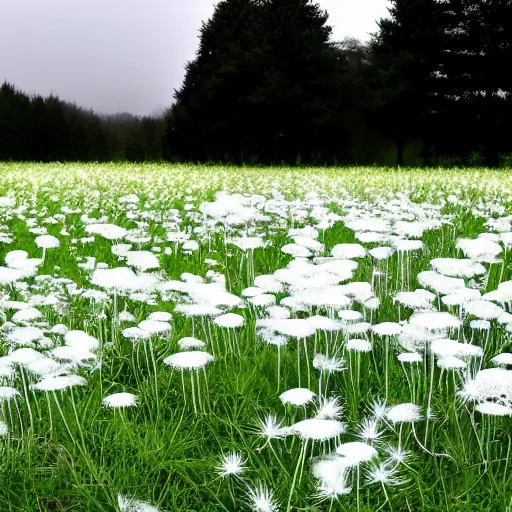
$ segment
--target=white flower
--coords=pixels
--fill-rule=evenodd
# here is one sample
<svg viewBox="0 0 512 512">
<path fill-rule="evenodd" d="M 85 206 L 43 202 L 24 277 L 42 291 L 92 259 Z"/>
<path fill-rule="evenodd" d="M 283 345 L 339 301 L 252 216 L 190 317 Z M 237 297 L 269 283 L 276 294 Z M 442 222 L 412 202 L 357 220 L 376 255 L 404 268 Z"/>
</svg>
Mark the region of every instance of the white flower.
<svg viewBox="0 0 512 512">
<path fill-rule="evenodd" d="M 339 419 L 343 413 L 343 406 L 339 402 L 339 397 L 333 397 L 331 398 L 324 398 L 321 400 L 315 417 L 318 419 Z"/>
<path fill-rule="evenodd" d="M 268 489 L 267 487 L 260 483 L 259 482 L 258 487 L 254 488 L 250 488 L 248 492 L 249 501 L 249 505 L 254 512 L 275 512 L 278 510 L 278 506 L 275 501 L 273 496 L 273 492 Z"/>
<path fill-rule="evenodd" d="M 367 477 L 366 484 L 370 484 L 379 483 L 384 485 L 395 486 L 401 485 L 407 482 L 396 478 L 394 476 L 397 471 L 397 465 L 393 468 L 388 468 L 386 464 L 381 462 L 377 465 L 374 465 L 369 469 Z"/>
<path fill-rule="evenodd" d="M 315 354 L 313 361 L 313 367 L 323 372 L 331 372 L 342 371 L 346 369 L 344 361 L 335 357 L 330 358 L 325 355 L 321 354 Z"/>
<path fill-rule="evenodd" d="M 132 498 L 128 498 L 118 493 L 118 503 L 120 512 L 159 512 L 159 510 L 155 507 L 146 502 L 140 501 Z"/>
<path fill-rule="evenodd" d="M 340 496 L 349 494 L 352 490 L 348 482 L 348 475 L 349 469 L 345 462 L 344 458 L 340 457 L 330 457 L 318 460 L 312 464 L 312 474 L 318 481 L 317 494 L 320 498 L 327 499 L 335 499 Z"/>
<path fill-rule="evenodd" d="M 336 453 L 345 457 L 347 466 L 358 466 L 363 462 L 367 462 L 378 456 L 377 450 L 368 444 L 356 441 L 356 442 L 343 443 L 336 448 Z"/>
<path fill-rule="evenodd" d="M 346 428 L 345 424 L 337 420 L 321 419 L 314 418 L 310 419 L 306 419 L 296 423 L 290 427 L 290 431 L 298 435 L 304 440 L 325 441 L 336 438 L 345 432 Z"/>
<path fill-rule="evenodd" d="M 364 418 L 358 426 L 358 431 L 357 436 L 362 439 L 373 441 L 379 438 L 384 432 L 378 430 L 378 426 L 379 420 L 375 418 Z"/>
<path fill-rule="evenodd" d="M 303 406 L 310 402 L 316 395 L 315 393 L 306 388 L 296 388 L 283 392 L 279 397 L 283 404 L 289 404 L 297 406 Z"/>
<path fill-rule="evenodd" d="M 231 452 L 223 456 L 222 460 L 220 465 L 215 468 L 220 476 L 224 477 L 232 475 L 237 476 L 243 473 L 247 469 L 243 464 L 243 460 L 241 455 L 235 452 Z"/>
<path fill-rule="evenodd" d="M 286 435 L 286 431 L 282 427 L 283 420 L 277 421 L 275 414 L 269 414 L 264 418 L 258 420 L 260 427 L 259 431 L 259 435 L 267 438 L 268 440 L 276 438 L 281 438 Z"/>
<path fill-rule="evenodd" d="M 103 405 L 107 407 L 114 408 L 120 408 L 131 407 L 136 405 L 138 399 L 136 395 L 130 393 L 124 392 L 113 394 L 108 396 L 103 399 Z"/>
<path fill-rule="evenodd" d="M 423 418 L 420 413 L 421 407 L 412 403 L 403 403 L 392 407 L 388 410 L 385 417 L 393 423 L 411 423 L 419 421 Z"/>
</svg>

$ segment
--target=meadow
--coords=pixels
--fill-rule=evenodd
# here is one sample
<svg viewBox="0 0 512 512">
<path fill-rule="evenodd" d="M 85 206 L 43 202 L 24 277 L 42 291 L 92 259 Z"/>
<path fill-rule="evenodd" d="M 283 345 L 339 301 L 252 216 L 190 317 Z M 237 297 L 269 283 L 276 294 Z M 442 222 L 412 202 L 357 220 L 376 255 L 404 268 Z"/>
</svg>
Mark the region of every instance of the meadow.
<svg viewBox="0 0 512 512">
<path fill-rule="evenodd" d="M 234 512 L 351 511 L 512 511 L 512 353 L 512 171 L 507 169 L 317 168 L 229 168 L 198 166 L 0 163 L 0 511 Z"/>
</svg>

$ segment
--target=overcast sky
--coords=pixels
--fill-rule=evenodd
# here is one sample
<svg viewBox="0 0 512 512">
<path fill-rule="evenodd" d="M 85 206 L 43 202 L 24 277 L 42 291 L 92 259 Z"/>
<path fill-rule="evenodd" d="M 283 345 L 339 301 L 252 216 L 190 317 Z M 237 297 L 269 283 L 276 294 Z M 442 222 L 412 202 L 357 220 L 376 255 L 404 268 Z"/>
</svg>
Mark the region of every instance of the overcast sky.
<svg viewBox="0 0 512 512">
<path fill-rule="evenodd" d="M 207 20 L 213 12 L 217 0 L 0 0 L 0 82 L 8 80 L 27 93 L 56 94 L 62 99 L 102 113 L 129 112 L 141 115 L 150 114 L 171 105 L 173 88 L 179 88 L 183 79 L 185 62 L 194 58 L 198 42 L 198 32 L 202 20 Z M 316 0 L 329 14 L 329 23 L 333 28 L 333 39 L 338 40 L 351 36 L 367 41 L 369 32 L 377 31 L 376 20 L 387 16 L 388 0 Z"/>
</svg>

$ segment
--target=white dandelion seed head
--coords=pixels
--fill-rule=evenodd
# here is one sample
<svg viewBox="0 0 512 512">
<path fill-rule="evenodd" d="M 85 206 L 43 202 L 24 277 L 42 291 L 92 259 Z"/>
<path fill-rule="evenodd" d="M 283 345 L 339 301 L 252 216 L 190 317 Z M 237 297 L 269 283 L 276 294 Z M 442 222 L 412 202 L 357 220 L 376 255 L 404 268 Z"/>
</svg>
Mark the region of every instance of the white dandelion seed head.
<svg viewBox="0 0 512 512">
<path fill-rule="evenodd" d="M 341 456 L 345 457 L 345 463 L 349 466 L 357 466 L 364 462 L 367 462 L 379 456 L 376 449 L 368 444 L 363 442 L 356 441 L 340 444 L 336 449 L 336 453 Z"/>
<path fill-rule="evenodd" d="M 220 477 L 237 476 L 243 473 L 247 469 L 244 465 L 244 461 L 240 453 L 235 452 L 231 452 L 223 456 L 220 465 L 216 466 L 215 470 L 216 470 Z"/>
<path fill-rule="evenodd" d="M 296 406 L 303 406 L 310 402 L 316 395 L 315 393 L 306 388 L 293 388 L 282 393 L 279 397 L 283 404 L 290 404 Z"/>
<path fill-rule="evenodd" d="M 339 402 L 339 398 L 335 396 L 336 397 L 325 397 L 321 398 L 316 413 L 315 418 L 320 419 L 332 419 L 339 420 L 344 412 L 344 409 L 341 403 Z"/>
<path fill-rule="evenodd" d="M 343 457 L 332 456 L 314 461 L 311 467 L 311 474 L 318 480 L 317 491 L 318 497 L 322 499 L 335 499 L 341 496 L 349 494 L 353 490 L 349 485 L 349 468 L 346 464 Z"/>
<path fill-rule="evenodd" d="M 294 424 L 290 428 L 291 432 L 297 435 L 304 440 L 325 441 L 336 438 L 343 434 L 346 429 L 346 425 L 340 421 L 329 419 L 321 419 L 313 418 L 300 421 Z"/>
<path fill-rule="evenodd" d="M 63 390 L 75 386 L 82 386 L 87 385 L 86 379 L 77 375 L 69 375 L 65 376 L 49 376 L 44 378 L 37 383 L 32 385 L 33 389 L 41 391 L 52 391 Z"/>
<path fill-rule="evenodd" d="M 214 357 L 209 353 L 202 351 L 188 351 L 184 352 L 180 352 L 167 357 L 163 362 L 168 366 L 181 370 L 197 370 L 203 368 L 214 361 Z"/>
<path fill-rule="evenodd" d="M 397 358 L 401 363 L 406 363 L 411 364 L 416 363 L 420 363 L 424 360 L 423 359 L 422 355 L 417 352 L 405 352 L 398 355 Z"/>
<path fill-rule="evenodd" d="M 420 421 L 422 418 L 421 411 L 421 407 L 415 404 L 411 403 L 403 403 L 394 406 L 389 409 L 386 414 L 386 418 L 394 424 L 397 423 L 412 423 Z"/>
<path fill-rule="evenodd" d="M 346 347 L 347 347 L 347 350 L 362 353 L 368 353 L 372 351 L 372 344 L 368 340 L 362 339 L 353 338 L 349 340 L 348 339 Z"/>
<path fill-rule="evenodd" d="M 330 358 L 323 354 L 315 354 L 313 361 L 313 367 L 317 369 L 322 372 L 328 372 L 326 373 L 334 372 L 343 371 L 347 368 L 344 361 L 335 357 Z"/>
<path fill-rule="evenodd" d="M 498 403 L 492 402 L 483 402 L 476 405 L 475 410 L 485 415 L 496 416 L 512 416 L 512 408 Z"/>
<path fill-rule="evenodd" d="M 249 504 L 253 512 L 276 512 L 280 509 L 274 498 L 273 492 L 268 489 L 265 485 L 259 483 L 257 487 L 253 488 L 249 488 L 248 494 Z"/>
<path fill-rule="evenodd" d="M 121 392 L 119 393 L 111 394 L 103 399 L 103 405 L 110 408 L 123 408 L 132 407 L 137 404 L 138 397 L 133 394 L 125 392 Z"/>
<path fill-rule="evenodd" d="M 357 437 L 367 441 L 372 442 L 378 439 L 385 431 L 379 430 L 379 426 L 380 420 L 376 418 L 372 417 L 367 417 L 360 421 L 357 427 Z"/>
</svg>

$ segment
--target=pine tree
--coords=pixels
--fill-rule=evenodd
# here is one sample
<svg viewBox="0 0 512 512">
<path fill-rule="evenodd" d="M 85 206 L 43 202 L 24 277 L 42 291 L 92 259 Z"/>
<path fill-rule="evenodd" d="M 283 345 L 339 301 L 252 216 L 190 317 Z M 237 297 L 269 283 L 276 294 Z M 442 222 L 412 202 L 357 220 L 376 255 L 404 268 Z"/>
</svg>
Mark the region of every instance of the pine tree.
<svg viewBox="0 0 512 512">
<path fill-rule="evenodd" d="M 499 162 L 499 152 L 512 149 L 509 140 L 511 121 L 512 70 L 509 64 L 512 60 L 512 3 L 508 0 L 449 0 L 441 3 L 445 33 L 443 48 L 439 61 L 438 80 L 431 80 L 430 85 L 435 93 L 437 109 L 444 126 L 451 130 L 452 135 L 450 138 L 459 150 L 483 149 L 486 166 L 497 166 Z"/>
<path fill-rule="evenodd" d="M 372 36 L 370 43 L 370 52 L 373 71 L 369 77 L 371 88 L 373 92 L 370 108 L 375 123 L 382 133 L 387 133 L 395 139 L 397 150 L 397 164 L 402 165 L 404 161 L 404 148 L 406 135 L 417 134 L 423 138 L 425 147 L 424 156 L 428 156 L 432 131 L 428 122 L 431 100 L 427 86 L 429 77 L 437 62 L 442 42 L 442 29 L 437 0 L 391 0 L 392 5 L 388 10 L 391 17 L 382 19 L 378 23 L 380 31 Z"/>
<path fill-rule="evenodd" d="M 195 60 L 187 63 L 185 80 L 180 90 L 175 92 L 175 102 L 168 117 L 168 152 L 188 159 L 246 161 L 256 160 L 264 163 L 295 162 L 300 151 L 306 159 L 327 159 L 340 145 L 338 125 L 339 117 L 339 83 L 342 67 L 339 52 L 328 42 L 331 29 L 326 24 L 327 16 L 312 0 L 223 0 L 218 4 L 212 17 L 201 29 L 201 40 Z"/>
</svg>

